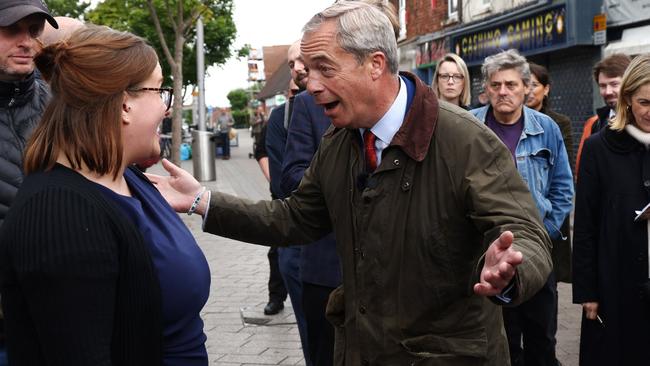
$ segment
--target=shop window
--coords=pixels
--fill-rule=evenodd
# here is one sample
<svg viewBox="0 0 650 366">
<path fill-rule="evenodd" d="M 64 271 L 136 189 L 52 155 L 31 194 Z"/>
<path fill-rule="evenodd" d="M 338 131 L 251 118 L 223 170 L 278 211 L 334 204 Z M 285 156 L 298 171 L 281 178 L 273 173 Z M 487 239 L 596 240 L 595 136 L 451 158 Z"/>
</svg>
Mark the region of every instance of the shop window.
<svg viewBox="0 0 650 366">
<path fill-rule="evenodd" d="M 448 0 L 448 18 L 451 19 L 458 19 L 458 0 Z"/>
</svg>

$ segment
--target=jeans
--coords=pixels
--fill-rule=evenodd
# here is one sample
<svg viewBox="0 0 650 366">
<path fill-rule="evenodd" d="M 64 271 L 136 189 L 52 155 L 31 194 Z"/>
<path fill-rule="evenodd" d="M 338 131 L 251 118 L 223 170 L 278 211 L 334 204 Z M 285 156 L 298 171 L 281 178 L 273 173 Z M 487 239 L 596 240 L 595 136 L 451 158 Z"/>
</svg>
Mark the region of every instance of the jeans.
<svg viewBox="0 0 650 366">
<path fill-rule="evenodd" d="M 279 260 L 279 267 L 289 295 L 296 319 L 300 336 L 304 356 L 307 366 L 313 365 L 309 357 L 309 347 L 307 341 L 307 327 L 305 317 L 302 306 L 302 283 L 300 279 L 300 272 L 299 268 L 300 258 L 300 248 L 294 247 L 286 247 L 284 248 L 278 248 Z"/>
</svg>

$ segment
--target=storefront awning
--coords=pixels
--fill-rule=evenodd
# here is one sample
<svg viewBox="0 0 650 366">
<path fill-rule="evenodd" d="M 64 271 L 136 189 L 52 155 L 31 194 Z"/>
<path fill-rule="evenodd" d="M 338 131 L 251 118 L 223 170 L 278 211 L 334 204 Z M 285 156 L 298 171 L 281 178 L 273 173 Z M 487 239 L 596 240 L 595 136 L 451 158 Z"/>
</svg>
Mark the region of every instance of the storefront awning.
<svg viewBox="0 0 650 366">
<path fill-rule="evenodd" d="M 636 55 L 644 53 L 650 53 L 650 37 L 647 36 L 650 34 L 650 25 L 626 29 L 623 32 L 621 40 L 609 43 L 605 48 L 605 57 L 615 53 L 623 53 L 629 55 Z"/>
</svg>

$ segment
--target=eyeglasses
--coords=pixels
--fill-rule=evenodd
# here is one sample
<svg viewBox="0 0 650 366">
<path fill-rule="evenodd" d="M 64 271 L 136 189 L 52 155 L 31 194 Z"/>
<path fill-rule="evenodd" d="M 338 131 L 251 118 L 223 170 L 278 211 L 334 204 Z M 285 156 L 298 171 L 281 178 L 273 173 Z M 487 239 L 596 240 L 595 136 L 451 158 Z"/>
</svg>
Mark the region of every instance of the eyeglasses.
<svg viewBox="0 0 650 366">
<path fill-rule="evenodd" d="M 140 88 L 128 89 L 128 91 L 136 92 L 145 91 L 154 91 L 159 93 L 160 95 L 161 100 L 166 107 L 166 111 L 170 110 L 172 99 L 173 93 L 173 89 L 168 87 L 164 88 L 154 88 L 142 87 L 144 88 Z"/>
<path fill-rule="evenodd" d="M 459 82 L 463 80 L 464 78 L 465 77 L 461 74 L 438 74 L 438 78 L 441 80 L 446 82 L 450 80 L 451 78 L 452 82 Z"/>
</svg>

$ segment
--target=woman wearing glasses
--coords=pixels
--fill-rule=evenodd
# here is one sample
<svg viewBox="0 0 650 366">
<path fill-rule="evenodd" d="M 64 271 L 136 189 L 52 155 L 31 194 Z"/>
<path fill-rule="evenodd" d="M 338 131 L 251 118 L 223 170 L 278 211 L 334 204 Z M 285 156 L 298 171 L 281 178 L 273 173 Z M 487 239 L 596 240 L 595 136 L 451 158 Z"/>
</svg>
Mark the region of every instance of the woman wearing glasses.
<svg viewBox="0 0 650 366">
<path fill-rule="evenodd" d="M 432 84 L 432 88 L 437 94 L 439 99 L 456 105 L 467 110 L 471 100 L 470 83 L 468 70 L 464 61 L 457 55 L 452 53 L 448 53 L 438 62 L 438 66 L 435 71 Z"/>
<path fill-rule="evenodd" d="M 169 111 L 171 91 L 161 87 L 163 77 L 155 51 L 139 37 L 104 27 L 89 26 L 76 32 L 65 42 L 47 46 L 34 60 L 52 89 L 52 98 L 26 149 L 24 164 L 27 175 L 0 232 L 0 281 L 6 328 L 9 363 L 19 365 L 208 365 L 201 311 L 208 297 L 210 277 L 207 261 L 187 228 L 150 182 L 130 165 L 160 154 L 158 127 Z"/>
</svg>

